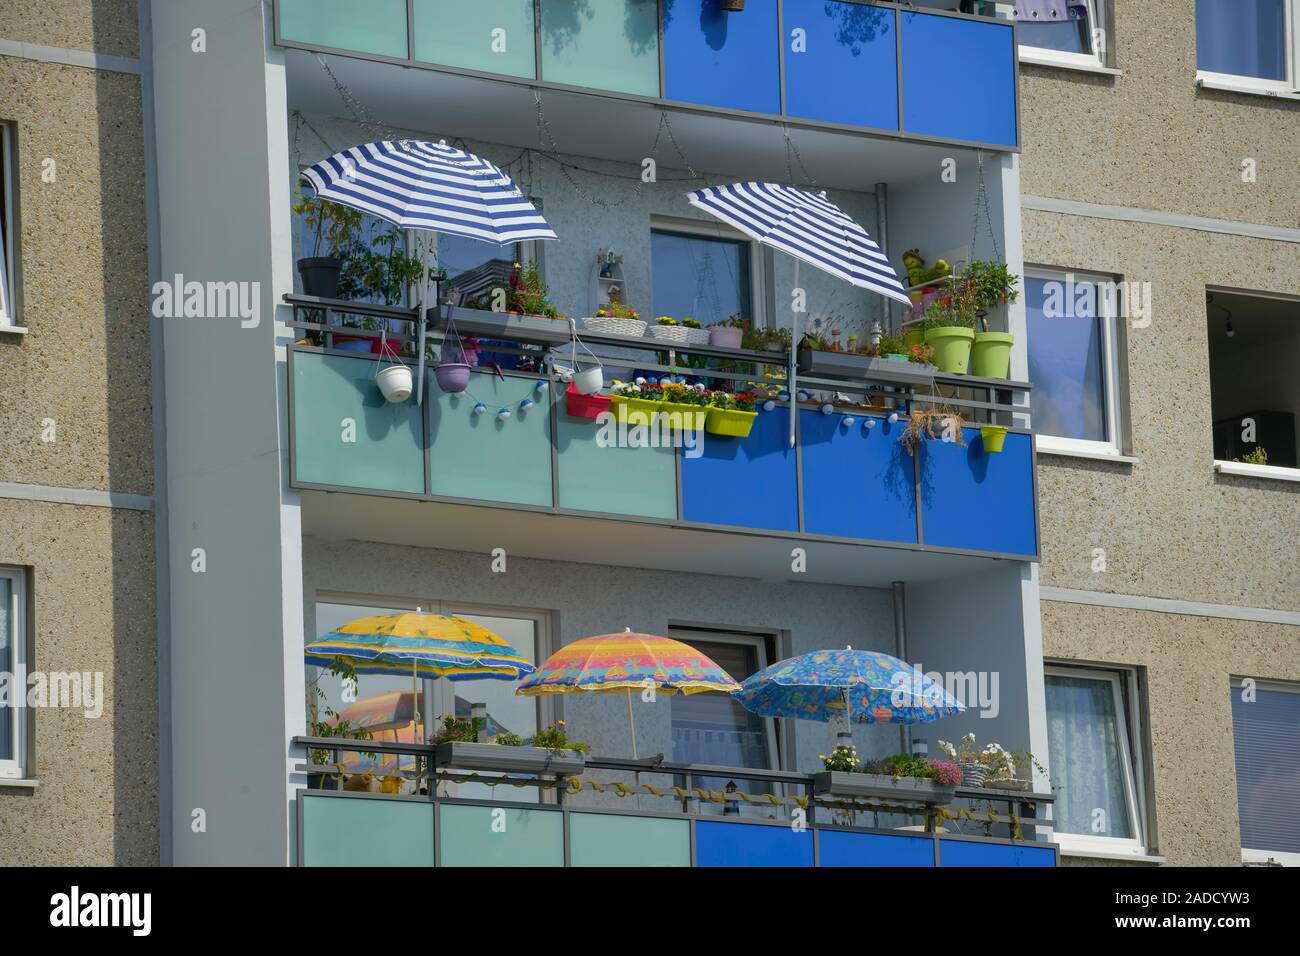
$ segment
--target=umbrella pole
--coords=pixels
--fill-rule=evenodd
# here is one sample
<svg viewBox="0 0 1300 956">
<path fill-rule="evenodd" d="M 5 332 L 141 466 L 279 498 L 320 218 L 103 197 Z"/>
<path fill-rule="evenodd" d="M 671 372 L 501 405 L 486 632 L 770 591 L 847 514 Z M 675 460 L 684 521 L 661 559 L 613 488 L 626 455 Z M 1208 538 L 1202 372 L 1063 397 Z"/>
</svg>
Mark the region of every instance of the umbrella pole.
<svg viewBox="0 0 1300 956">
<path fill-rule="evenodd" d="M 631 735 L 632 750 L 633 760 L 638 759 L 636 739 L 635 721 L 632 701 L 631 688 L 626 688 L 628 713 Z"/>
<path fill-rule="evenodd" d="M 792 309 L 792 329 L 788 387 L 790 402 L 789 445 L 792 450 L 796 443 L 796 419 L 798 414 L 797 391 L 797 352 L 798 346 L 799 312 Z M 795 257 L 794 288 L 799 289 L 800 260 Z M 806 296 L 803 301 L 806 305 Z"/>
</svg>

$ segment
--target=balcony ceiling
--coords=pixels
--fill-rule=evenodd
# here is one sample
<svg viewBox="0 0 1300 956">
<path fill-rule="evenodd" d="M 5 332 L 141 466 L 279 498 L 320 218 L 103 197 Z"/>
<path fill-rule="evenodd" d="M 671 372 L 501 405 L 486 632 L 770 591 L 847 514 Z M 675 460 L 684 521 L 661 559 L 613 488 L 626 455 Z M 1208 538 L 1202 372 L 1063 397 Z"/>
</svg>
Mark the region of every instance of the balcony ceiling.
<svg viewBox="0 0 1300 956">
<path fill-rule="evenodd" d="M 454 138 L 532 148 L 540 146 L 533 90 L 520 84 L 340 56 L 328 56 L 329 66 L 371 116 L 395 130 L 418 131 L 428 139 Z M 813 180 L 825 187 L 869 192 L 877 182 L 899 184 L 938 176 L 941 162 L 948 157 L 957 158 L 959 168 L 974 163 L 974 150 L 951 145 L 911 142 L 856 133 L 815 130 L 790 126 L 790 136 Z M 545 114 L 560 152 L 639 164 L 649 153 L 659 128 L 660 110 L 654 105 L 602 96 L 547 90 L 542 93 Z M 669 115 L 672 131 L 693 168 L 721 178 L 788 180 L 787 151 L 781 127 L 769 121 L 729 115 L 672 110 Z M 350 117 L 348 108 L 314 53 L 285 49 L 289 108 L 311 114 Z M 654 155 L 663 168 L 683 168 L 666 133 Z M 804 180 L 796 161 L 793 179 Z"/>
<path fill-rule="evenodd" d="M 796 540 L 784 537 L 675 527 L 669 525 L 336 492 L 302 491 L 302 534 L 327 541 L 360 541 L 486 554 L 500 546 L 512 557 L 732 576 L 752 579 L 887 588 L 898 579 L 917 586 L 985 570 L 1001 559 L 895 548 Z M 791 572 L 791 549 L 797 546 L 806 549 L 807 571 Z"/>
</svg>

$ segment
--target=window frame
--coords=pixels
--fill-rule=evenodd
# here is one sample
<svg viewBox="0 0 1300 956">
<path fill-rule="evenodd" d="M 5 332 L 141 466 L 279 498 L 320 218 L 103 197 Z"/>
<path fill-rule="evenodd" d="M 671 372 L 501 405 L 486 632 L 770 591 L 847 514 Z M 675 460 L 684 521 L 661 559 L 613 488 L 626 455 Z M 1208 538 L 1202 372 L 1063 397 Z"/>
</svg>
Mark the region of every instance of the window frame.
<svg viewBox="0 0 1300 956">
<path fill-rule="evenodd" d="M 1286 40 L 1285 47 L 1287 77 L 1281 80 L 1271 80 L 1246 75 L 1223 73 L 1196 69 L 1196 85 L 1212 89 L 1300 99 L 1300 0 L 1283 0 L 1284 6 Z M 1199 40 L 1194 29 L 1194 40 Z"/>
<path fill-rule="evenodd" d="M 756 647 L 757 674 L 775 662 L 769 660 L 768 643 L 777 639 L 775 635 L 755 632 L 713 629 L 707 627 L 670 623 L 667 636 L 694 646 L 694 640 L 700 643 L 733 644 Z M 779 744 L 775 718 L 765 716 L 762 721 L 770 771 L 782 769 L 781 750 Z M 673 718 L 670 712 L 670 726 Z"/>
<path fill-rule="evenodd" d="M 3 259 L 0 263 L 0 332 L 24 333 L 29 330 L 20 324 L 20 280 L 21 258 L 16 249 L 17 241 L 21 234 L 19 227 L 19 189 L 17 180 L 18 170 L 15 130 L 12 123 L 0 121 L 0 181 L 3 187 L 0 191 L 0 243 Z"/>
<path fill-rule="evenodd" d="M 0 577 L 9 581 L 11 594 L 10 613 L 12 624 L 12 649 L 11 675 L 27 674 L 29 651 L 27 571 L 22 568 L 0 565 Z M 25 706 L 12 707 L 12 758 L 0 758 L 0 781 L 24 780 L 32 757 L 29 751 L 29 709 Z M 26 682 L 22 681 L 18 687 L 11 688 L 11 693 L 26 694 Z"/>
<path fill-rule="evenodd" d="M 1117 723 L 1117 736 L 1120 742 L 1121 774 L 1131 830 L 1137 836 L 1129 838 L 1067 833 L 1054 829 L 1051 837 L 1064 851 L 1079 855 L 1103 854 L 1142 857 L 1148 856 L 1149 835 L 1154 828 L 1148 826 L 1148 806 L 1146 794 L 1147 774 L 1142 732 L 1143 725 L 1136 669 L 1119 666 L 1089 665 L 1074 663 L 1049 662 L 1044 665 L 1044 678 L 1053 676 L 1110 682 Z M 1049 769 L 1054 758 L 1049 752 Z"/>
<path fill-rule="evenodd" d="M 1105 423 L 1108 437 L 1105 441 L 1072 438 L 1047 434 L 1034 425 L 1036 452 L 1120 459 L 1124 458 L 1124 418 L 1122 404 L 1120 349 L 1123 340 L 1119 328 L 1119 294 L 1113 297 L 1104 295 L 1095 296 L 1102 328 L 1102 378 Z M 1072 277 L 1075 283 L 1082 281 L 1096 285 L 1113 284 L 1118 291 L 1122 285 L 1121 279 L 1106 274 L 1044 266 L 1025 266 L 1024 279 L 1066 282 Z M 1031 344 L 1027 318 L 1025 353 L 1028 365 Z M 1030 416 L 1033 424 L 1033 398 L 1031 393 Z"/>
<path fill-rule="evenodd" d="M 1272 851 L 1241 846 L 1241 858 L 1243 863 L 1257 864 L 1278 863 L 1287 867 L 1300 867 L 1300 853 L 1287 851 Z M 1300 683 L 1252 678 L 1256 689 L 1280 693 L 1291 693 L 1300 695 Z M 1235 692 L 1241 689 L 1244 678 L 1232 676 L 1230 680 L 1230 689 Z M 1240 807 L 1238 807 L 1238 827 L 1240 827 Z M 1234 747 L 1234 774 L 1236 769 Z"/>
<path fill-rule="evenodd" d="M 1109 42 L 1098 45 L 1098 33 L 1107 36 L 1108 11 L 1106 0 L 1086 0 L 1088 7 L 1089 26 L 1088 31 L 1090 53 L 1076 53 L 1035 46 L 1022 42 L 1018 46 L 1018 59 L 1023 63 L 1095 71 L 1110 71 L 1107 65 Z M 994 0 L 1000 5 L 1008 0 Z M 1014 7 L 1014 3 L 1007 3 L 1008 6 Z"/>
<path fill-rule="evenodd" d="M 694 238 L 699 238 L 742 243 L 748 247 L 750 299 L 750 316 L 751 328 L 768 328 L 767 268 L 762 246 L 736 228 L 717 220 L 698 220 L 655 214 L 650 217 L 649 229 L 651 234 L 659 232 Z M 653 270 L 653 253 L 648 256 L 650 294 L 653 302 L 654 277 Z"/>
</svg>

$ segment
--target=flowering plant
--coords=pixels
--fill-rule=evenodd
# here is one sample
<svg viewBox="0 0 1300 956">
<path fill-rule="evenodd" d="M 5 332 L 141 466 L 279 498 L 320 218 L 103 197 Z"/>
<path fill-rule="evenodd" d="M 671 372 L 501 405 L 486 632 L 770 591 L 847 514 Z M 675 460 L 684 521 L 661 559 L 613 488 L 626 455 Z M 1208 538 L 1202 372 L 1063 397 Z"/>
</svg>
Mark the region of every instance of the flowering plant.
<svg viewBox="0 0 1300 956">
<path fill-rule="evenodd" d="M 659 385 L 644 379 L 640 379 L 634 382 L 624 382 L 616 380 L 611 384 L 611 390 L 613 394 L 629 398 L 638 398 L 653 401 L 660 401 L 663 397 L 663 388 Z"/>
<path fill-rule="evenodd" d="M 566 726 L 564 720 L 559 720 L 552 727 L 539 731 L 531 742 L 532 746 L 548 750 L 557 755 L 562 755 L 567 752 L 587 753 L 590 749 L 587 743 L 570 741 L 567 737 Z"/>
<path fill-rule="evenodd" d="M 707 406 L 710 402 L 710 393 L 701 385 L 689 385 L 682 383 L 669 383 L 661 388 L 663 401 L 672 403 L 693 406 Z"/>
<path fill-rule="evenodd" d="M 927 364 L 932 365 L 936 363 L 936 353 L 934 347 L 928 344 L 917 344 L 910 347 L 907 352 L 909 362 L 920 364 Z"/>
<path fill-rule="evenodd" d="M 622 318 L 636 320 L 640 318 L 636 309 L 622 302 L 617 289 L 611 289 L 609 293 L 609 301 L 602 307 L 596 310 L 595 316 L 602 318 Z"/>
<path fill-rule="evenodd" d="M 853 772 L 857 770 L 858 762 L 856 747 L 852 745 L 836 745 L 830 755 L 819 755 L 825 770 L 839 772 Z"/>
<path fill-rule="evenodd" d="M 974 764 L 987 768 L 989 773 L 985 780 L 986 785 L 993 785 L 998 782 L 1016 779 L 1020 770 L 1028 768 L 1036 768 L 1046 776 L 1046 770 L 1030 751 L 1014 752 L 993 741 L 982 748 L 977 747 L 975 733 L 968 733 L 957 746 L 942 740 L 938 741 L 938 749 L 959 765 Z"/>
<path fill-rule="evenodd" d="M 727 327 L 748 330 L 751 325 L 750 320 L 741 317 L 740 313 L 737 313 L 724 320 L 711 324 L 709 328 L 723 328 Z"/>
</svg>

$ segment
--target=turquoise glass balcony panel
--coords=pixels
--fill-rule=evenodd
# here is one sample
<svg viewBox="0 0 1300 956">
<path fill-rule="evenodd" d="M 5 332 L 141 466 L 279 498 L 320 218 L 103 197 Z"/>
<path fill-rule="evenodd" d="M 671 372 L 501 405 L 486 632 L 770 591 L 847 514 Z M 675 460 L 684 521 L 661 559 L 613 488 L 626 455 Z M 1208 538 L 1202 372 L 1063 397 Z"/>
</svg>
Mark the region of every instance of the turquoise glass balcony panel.
<svg viewBox="0 0 1300 956">
<path fill-rule="evenodd" d="M 922 542 L 928 545 L 977 551 L 1033 556 L 1037 554 L 1037 545 L 1033 479 L 1033 438 L 1028 433 L 1007 433 L 1001 453 L 986 453 L 977 426 L 963 429 L 966 447 L 935 440 L 924 442 L 917 452 L 920 459 L 922 498 Z"/>
<path fill-rule="evenodd" d="M 813 833 L 808 829 L 797 831 L 788 826 L 699 821 L 696 825 L 696 865 L 702 867 L 810 867 L 814 865 Z"/>
<path fill-rule="evenodd" d="M 827 830 L 821 830 L 818 835 L 819 843 L 819 865 L 825 867 L 935 867 L 934 841 L 927 837 L 914 837 Z"/>
<path fill-rule="evenodd" d="M 443 804 L 439 809 L 440 865 L 446 867 L 559 867 L 564 865 L 563 817 L 559 811 L 506 807 L 451 805 Z"/>
<path fill-rule="evenodd" d="M 536 78 L 535 28 L 533 0 L 413 0 L 414 59 L 434 64 L 516 77 Z"/>
<path fill-rule="evenodd" d="M 358 3 L 353 0 L 281 0 L 278 5 L 280 35 L 283 40 L 374 55 L 404 59 L 408 56 L 406 0 L 369 0 L 365 3 Z"/>
<path fill-rule="evenodd" d="M 780 75 L 777 0 L 749 0 L 743 12 L 722 11 L 717 0 L 664 0 L 664 68 L 667 99 L 732 109 L 776 114 L 780 112 Z"/>
<path fill-rule="evenodd" d="M 770 412 L 760 411 L 748 438 L 724 437 L 703 433 L 702 454 L 695 458 L 683 448 L 681 468 L 683 518 L 687 521 L 781 531 L 798 531 L 796 452 L 789 447 L 789 411 L 783 407 Z"/>
<path fill-rule="evenodd" d="M 915 479 L 914 461 L 896 440 L 905 426 L 877 419 L 875 428 L 864 429 L 862 416 L 856 416 L 853 426 L 845 426 L 843 414 L 824 415 L 818 411 L 802 411 L 800 421 L 803 471 L 805 531 L 811 534 L 911 543 L 917 542 Z"/>
<path fill-rule="evenodd" d="M 895 9 L 829 0 L 784 0 L 786 108 L 789 115 L 813 120 L 878 129 L 897 130 L 899 126 Z"/>
<path fill-rule="evenodd" d="M 659 73 L 658 0 L 605 0 L 594 4 L 586 0 L 541 0 L 542 78 L 550 82 L 655 97 L 660 93 Z"/>
<path fill-rule="evenodd" d="M 293 362 L 294 389 L 295 477 L 298 482 L 420 494 L 424 491 L 424 444 L 421 412 L 413 397 L 398 405 L 386 403 L 372 379 L 377 366 L 373 359 L 295 352 Z"/>
<path fill-rule="evenodd" d="M 939 861 L 941 867 L 993 867 L 1008 868 L 1031 867 L 1056 867 L 1056 853 L 1052 846 L 1040 844 L 1006 844 L 940 839 Z"/>
<path fill-rule="evenodd" d="M 574 812 L 570 816 L 570 857 L 572 866 L 623 867 L 690 867 L 690 837 L 688 821 L 657 818 Z"/>
<path fill-rule="evenodd" d="M 434 495 L 539 506 L 552 505 L 550 397 L 535 390 L 537 380 L 509 375 L 502 379 L 489 371 L 475 371 L 465 393 L 447 393 L 440 390 L 431 372 L 426 383 L 429 420 L 431 490 Z M 473 410 L 480 401 L 487 408 L 479 415 Z M 525 399 L 534 403 L 527 411 L 520 406 Z M 510 414 L 504 421 L 499 416 L 503 409 Z"/>
<path fill-rule="evenodd" d="M 427 801 L 403 801 L 354 797 L 321 797 L 299 796 L 299 811 L 303 817 L 303 862 L 305 866 L 338 867 L 430 867 L 434 865 L 433 808 Z"/>
<path fill-rule="evenodd" d="M 676 451 L 671 447 L 629 447 L 627 442 L 620 442 L 612 424 L 605 426 L 592 420 L 571 418 L 564 414 L 562 399 L 557 406 L 557 427 L 559 506 L 565 509 L 671 520 L 677 517 Z M 625 436 L 634 437 L 630 429 Z"/>
<path fill-rule="evenodd" d="M 903 91 L 903 131 L 914 134 L 1010 147 L 1018 144 L 1016 89 L 1016 54 L 1012 22 L 974 19 L 903 11 L 901 32 Z"/>
</svg>

